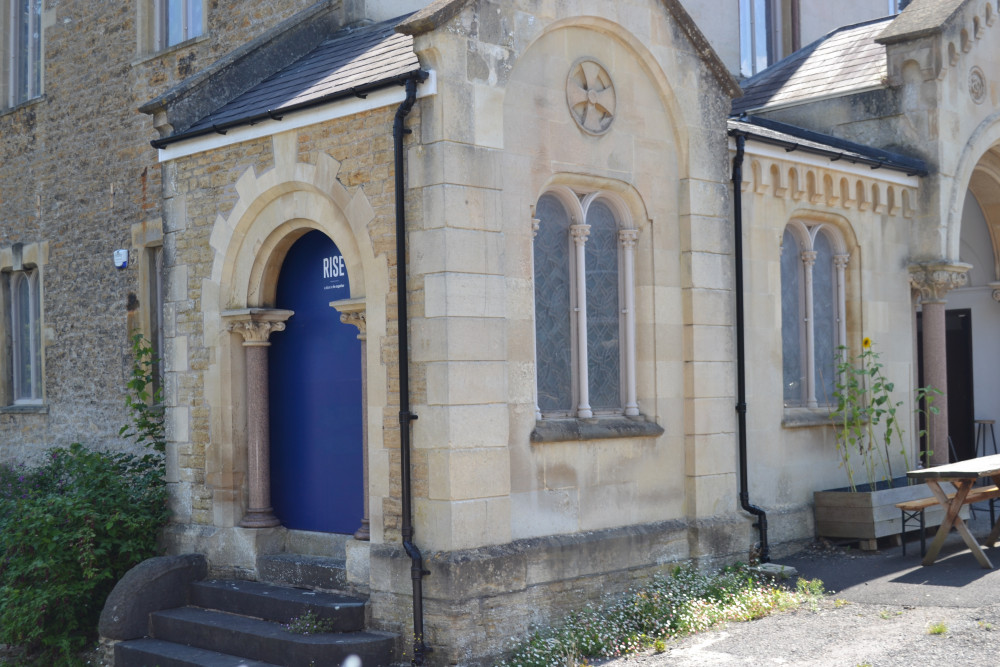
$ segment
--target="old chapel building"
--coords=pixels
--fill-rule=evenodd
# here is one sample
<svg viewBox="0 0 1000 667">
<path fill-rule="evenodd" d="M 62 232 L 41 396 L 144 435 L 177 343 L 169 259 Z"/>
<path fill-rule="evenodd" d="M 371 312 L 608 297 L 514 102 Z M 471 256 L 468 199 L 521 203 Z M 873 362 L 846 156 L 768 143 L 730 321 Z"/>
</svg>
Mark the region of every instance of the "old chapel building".
<svg viewBox="0 0 1000 667">
<path fill-rule="evenodd" d="M 503 650 L 509 637 L 682 561 L 707 565 L 777 552 L 814 534 L 812 492 L 845 485 L 829 416 L 838 348 L 857 354 L 872 339 L 905 413 L 904 452 L 892 456 L 900 472 L 928 445 L 936 458 L 973 455 L 974 421 L 997 418 L 998 235 L 1000 191 L 997 2 L 978 0 L 837 3 L 745 1 L 723 18 L 713 2 L 666 0 L 419 0 L 109 3 L 3 0 L 0 231 L 4 352 L 0 355 L 2 460 L 28 460 L 53 445 L 81 440 L 118 447 L 129 331 L 144 331 L 162 354 L 171 522 L 162 539 L 171 555 L 200 554 L 212 576 L 347 589 L 368 596 L 368 627 L 397 635 L 396 660 L 483 664 Z M 915 437 L 913 388 L 927 383 L 947 391 L 926 446 Z"/>
</svg>

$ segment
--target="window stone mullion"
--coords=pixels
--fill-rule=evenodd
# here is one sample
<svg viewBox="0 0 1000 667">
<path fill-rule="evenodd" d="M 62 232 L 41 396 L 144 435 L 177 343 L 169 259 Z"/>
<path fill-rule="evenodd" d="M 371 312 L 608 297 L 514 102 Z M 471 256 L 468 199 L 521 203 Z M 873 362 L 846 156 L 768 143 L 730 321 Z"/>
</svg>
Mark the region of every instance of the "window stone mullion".
<svg viewBox="0 0 1000 667">
<path fill-rule="evenodd" d="M 577 297 L 576 310 L 578 357 L 577 361 L 578 397 L 577 418 L 590 418 L 594 416 L 589 403 L 589 387 L 587 323 L 586 312 L 587 308 L 585 244 L 590 230 L 590 225 L 584 224 L 573 224 L 570 228 L 574 244 L 576 258 L 574 283 Z"/>
<path fill-rule="evenodd" d="M 817 255 L 816 251 L 811 250 L 800 253 L 804 268 L 805 316 L 806 334 L 805 338 L 806 350 L 806 403 L 808 407 L 817 407 L 815 380 L 815 354 L 814 321 L 813 272 Z"/>
<path fill-rule="evenodd" d="M 637 401 L 636 378 L 636 338 L 634 275 L 634 259 L 638 230 L 632 229 L 621 229 L 619 233 L 619 239 L 622 249 L 624 268 L 622 280 L 624 281 L 625 367 L 625 391 L 626 395 L 625 410 L 625 416 L 639 416 L 639 411 Z"/>
</svg>

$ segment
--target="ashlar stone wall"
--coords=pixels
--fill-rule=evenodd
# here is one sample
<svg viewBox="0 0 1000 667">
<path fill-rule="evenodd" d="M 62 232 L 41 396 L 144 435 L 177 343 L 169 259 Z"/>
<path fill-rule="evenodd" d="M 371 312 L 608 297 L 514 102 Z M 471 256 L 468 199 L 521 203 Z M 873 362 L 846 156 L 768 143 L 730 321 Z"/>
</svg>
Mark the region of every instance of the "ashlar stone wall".
<svg viewBox="0 0 1000 667">
<path fill-rule="evenodd" d="M 747 139 L 742 185 L 745 259 L 749 478 L 751 502 L 768 510 L 770 539 L 775 545 L 813 536 L 812 491 L 844 487 L 849 482 L 838 456 L 828 408 L 784 407 L 781 280 L 783 231 L 791 221 L 831 226 L 845 242 L 848 258 L 845 269 L 846 345 L 852 358 L 862 352 L 862 338 L 870 338 L 889 381 L 894 383 L 903 441 L 892 446 L 891 467 L 897 476 L 913 465 L 918 447 L 911 390 L 917 386 L 913 310 L 907 260 L 921 182 L 916 176 L 799 153 L 789 154 L 784 149 Z M 867 482 L 858 460 L 854 461 L 856 483 Z M 833 397 L 817 395 L 822 407 Z M 898 452 L 905 447 L 906 458 Z"/>
</svg>

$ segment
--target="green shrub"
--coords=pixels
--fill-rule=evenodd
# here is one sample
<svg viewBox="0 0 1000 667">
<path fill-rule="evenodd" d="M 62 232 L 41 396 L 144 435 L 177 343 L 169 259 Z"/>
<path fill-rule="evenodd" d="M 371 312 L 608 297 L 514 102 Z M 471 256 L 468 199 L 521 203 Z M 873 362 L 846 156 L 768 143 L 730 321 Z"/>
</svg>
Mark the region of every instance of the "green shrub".
<svg viewBox="0 0 1000 667">
<path fill-rule="evenodd" d="M 97 621 L 106 597 L 120 577 L 133 566 L 157 553 L 156 536 L 168 517 L 162 458 L 157 452 L 141 456 L 96 452 L 74 443 L 69 449 L 52 450 L 45 464 L 32 468 L 0 467 L 0 642 L 22 646 L 38 656 L 39 665 L 74 665 L 74 656 L 96 633 Z"/>
</svg>

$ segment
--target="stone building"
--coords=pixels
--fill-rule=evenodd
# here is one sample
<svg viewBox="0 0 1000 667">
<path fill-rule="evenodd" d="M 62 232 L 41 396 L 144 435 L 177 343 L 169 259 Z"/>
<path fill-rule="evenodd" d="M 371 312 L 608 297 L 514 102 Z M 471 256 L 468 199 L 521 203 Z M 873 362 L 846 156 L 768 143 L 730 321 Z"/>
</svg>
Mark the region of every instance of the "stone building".
<svg viewBox="0 0 1000 667">
<path fill-rule="evenodd" d="M 398 633 L 434 663 L 482 664 L 503 649 L 508 638 L 680 561 L 729 562 L 813 536 L 812 492 L 844 485 L 829 417 L 836 350 L 874 341 L 908 416 L 914 387 L 929 383 L 959 395 L 954 350 L 972 350 L 963 371 L 976 412 L 959 415 L 960 397 L 929 424 L 936 458 L 946 456 L 949 432 L 958 455 L 973 455 L 971 422 L 995 417 L 992 295 L 1000 283 L 993 233 L 996 87 L 993 2 L 916 0 L 903 9 L 850 0 L 829 17 L 823 3 L 743 1 L 738 12 L 716 17 L 712 1 L 385 0 L 250 2 L 149 0 L 114 7 L 92 1 L 9 3 L 27 7 L 28 24 L 3 18 L 6 91 L 0 184 L 5 350 L 0 359 L 4 459 L 26 459 L 46 446 L 81 439 L 118 444 L 127 333 L 138 326 L 161 349 L 172 521 L 163 538 L 169 554 L 200 553 L 213 576 L 315 583 L 317 577 L 368 596 L 370 628 Z M 908 419 L 898 471 L 917 459 L 920 444 Z M 116 268 L 112 252 L 128 249 L 128 267 Z M 93 41 L 95 29 L 129 39 Z"/>
</svg>

